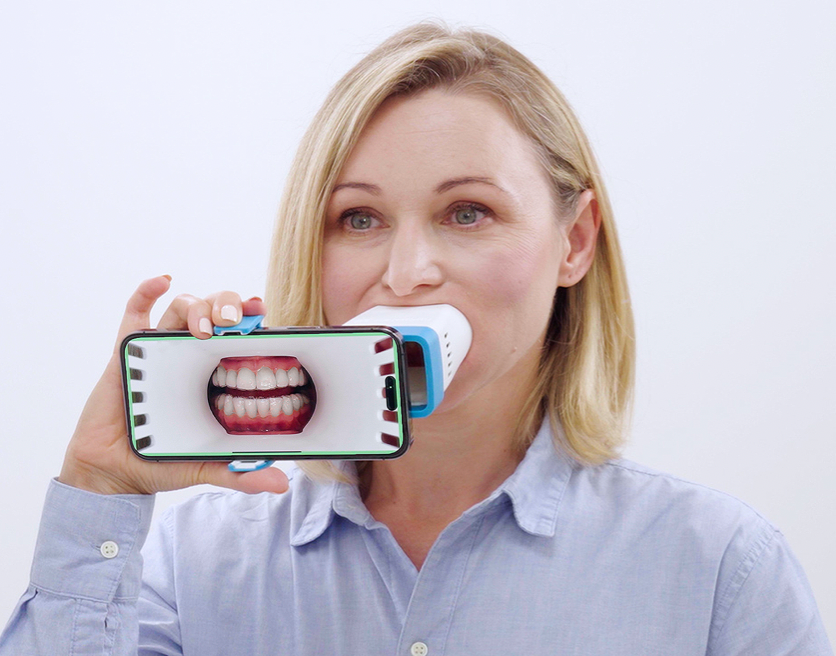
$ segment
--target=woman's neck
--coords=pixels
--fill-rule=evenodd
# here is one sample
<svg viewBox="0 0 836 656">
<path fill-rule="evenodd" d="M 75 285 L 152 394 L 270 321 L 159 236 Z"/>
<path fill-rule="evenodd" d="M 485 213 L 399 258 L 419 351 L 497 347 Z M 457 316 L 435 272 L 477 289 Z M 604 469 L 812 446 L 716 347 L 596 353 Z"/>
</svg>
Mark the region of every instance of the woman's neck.
<svg viewBox="0 0 836 656">
<path fill-rule="evenodd" d="M 517 424 L 528 394 L 532 388 L 531 384 L 505 385 L 497 384 L 481 390 L 452 409 L 413 421 L 413 444 L 405 455 L 395 460 L 374 461 L 366 469 L 361 479 L 361 494 L 372 515 L 380 520 L 391 512 L 401 518 L 446 525 L 467 509 L 490 495 L 516 468 L 523 456 L 516 433 Z M 535 368 L 527 378 L 537 374 Z M 517 391 L 509 394 L 509 389 Z"/>
</svg>

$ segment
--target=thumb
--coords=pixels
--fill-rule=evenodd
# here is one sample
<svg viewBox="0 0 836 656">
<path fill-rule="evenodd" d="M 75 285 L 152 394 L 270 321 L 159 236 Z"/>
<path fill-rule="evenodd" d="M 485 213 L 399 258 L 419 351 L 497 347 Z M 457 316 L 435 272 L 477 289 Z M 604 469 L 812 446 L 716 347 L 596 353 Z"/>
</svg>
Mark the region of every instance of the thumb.
<svg viewBox="0 0 836 656">
<path fill-rule="evenodd" d="M 226 462 L 207 462 L 202 464 L 200 479 L 200 483 L 206 483 L 251 494 L 263 492 L 280 493 L 286 492 L 289 487 L 289 482 L 285 472 L 276 467 L 268 467 L 256 471 L 240 473 L 230 471 Z"/>
</svg>

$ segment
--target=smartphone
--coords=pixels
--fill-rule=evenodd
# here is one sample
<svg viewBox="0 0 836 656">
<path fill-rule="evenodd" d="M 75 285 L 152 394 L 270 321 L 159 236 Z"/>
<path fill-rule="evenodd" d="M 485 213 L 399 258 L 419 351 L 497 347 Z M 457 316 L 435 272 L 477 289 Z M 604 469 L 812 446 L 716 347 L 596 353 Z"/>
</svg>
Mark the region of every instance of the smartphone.
<svg viewBox="0 0 836 656">
<path fill-rule="evenodd" d="M 399 331 L 385 326 L 355 327 L 298 327 L 254 330 L 248 334 L 224 334 L 201 340 L 184 331 L 142 331 L 129 334 L 120 345 L 126 418 L 131 448 L 141 458 L 154 461 L 213 460 L 379 459 L 400 457 L 409 448 L 409 396 L 404 341 Z"/>
</svg>

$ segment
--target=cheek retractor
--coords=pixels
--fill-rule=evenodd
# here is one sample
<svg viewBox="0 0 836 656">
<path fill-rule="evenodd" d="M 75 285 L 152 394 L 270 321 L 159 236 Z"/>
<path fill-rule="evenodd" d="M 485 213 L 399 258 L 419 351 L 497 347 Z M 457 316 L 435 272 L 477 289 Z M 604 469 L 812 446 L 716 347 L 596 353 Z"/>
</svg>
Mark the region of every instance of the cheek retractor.
<svg viewBox="0 0 836 656">
<path fill-rule="evenodd" d="M 409 413 L 411 417 L 425 417 L 432 413 L 442 400 L 446 389 L 468 352 L 472 341 L 472 328 L 463 313 L 449 304 L 401 307 L 391 306 L 376 306 L 364 312 L 345 323 L 346 326 L 387 326 L 395 328 L 403 336 L 407 358 L 409 395 L 410 399 Z"/>
<path fill-rule="evenodd" d="M 348 328 L 312 329 L 290 327 L 276 332 L 260 329 L 260 317 L 248 317 L 239 325 L 215 330 L 215 338 L 200 341 L 187 334 L 132 333 L 123 341 L 123 381 L 127 423 L 135 451 L 144 459 L 230 459 L 233 471 L 249 470 L 266 466 L 275 459 L 322 458 L 374 458 L 399 457 L 406 449 L 410 440 L 407 416 L 422 417 L 434 411 L 471 345 L 471 328 L 463 314 L 451 306 L 377 307 L 351 320 Z M 395 341 L 404 341 L 403 350 L 393 348 Z M 394 375 L 406 367 L 406 375 Z"/>
</svg>

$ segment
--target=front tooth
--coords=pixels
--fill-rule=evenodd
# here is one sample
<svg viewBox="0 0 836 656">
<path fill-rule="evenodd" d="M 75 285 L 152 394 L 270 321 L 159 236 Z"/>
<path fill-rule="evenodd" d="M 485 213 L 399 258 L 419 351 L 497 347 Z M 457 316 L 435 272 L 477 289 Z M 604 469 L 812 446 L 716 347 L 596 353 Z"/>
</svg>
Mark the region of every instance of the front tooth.
<svg viewBox="0 0 836 656">
<path fill-rule="evenodd" d="M 233 402 L 234 406 L 235 414 L 239 417 L 243 417 L 246 412 L 244 401 L 243 397 L 235 397 Z"/>
<path fill-rule="evenodd" d="M 285 415 L 290 416 L 293 414 L 293 404 L 289 396 L 282 397 L 282 410 Z"/>
<path fill-rule="evenodd" d="M 218 366 L 216 370 L 217 376 L 217 381 L 218 379 L 217 385 L 220 387 L 225 387 L 227 383 L 227 372 L 223 366 Z"/>
<path fill-rule="evenodd" d="M 226 379 L 225 383 L 227 387 L 232 388 L 236 388 L 237 382 L 237 372 L 234 370 L 228 370 L 226 373 Z"/>
<path fill-rule="evenodd" d="M 291 397 L 294 411 L 295 411 L 299 410 L 302 404 L 298 394 L 292 394 Z"/>
<path fill-rule="evenodd" d="M 237 387 L 241 390 L 252 390 L 256 389 L 256 381 L 255 374 L 250 368 L 243 367 L 237 371 Z"/>
<path fill-rule="evenodd" d="M 271 397 L 269 401 L 270 411 L 270 415 L 273 417 L 277 417 L 281 414 L 282 408 L 282 404 L 281 397 Z"/>
<path fill-rule="evenodd" d="M 266 418 L 270 411 L 270 399 L 265 397 L 266 398 L 257 398 L 257 405 L 258 415 L 262 418 Z"/>
<path fill-rule="evenodd" d="M 288 380 L 290 386 L 299 386 L 299 372 L 296 367 L 292 367 L 288 372 Z"/>
<path fill-rule="evenodd" d="M 255 380 L 256 388 L 262 390 L 276 389 L 276 378 L 271 368 L 264 366 L 257 371 Z"/>
<path fill-rule="evenodd" d="M 223 411 L 225 415 L 228 416 L 232 415 L 235 411 L 234 408 L 233 397 L 228 394 L 225 395 Z"/>
<path fill-rule="evenodd" d="M 288 375 L 286 371 L 280 368 L 276 370 L 275 374 L 276 382 L 276 387 L 279 388 L 288 387 Z"/>
<path fill-rule="evenodd" d="M 257 407 L 257 403 L 255 398 L 250 397 L 245 399 L 244 403 L 246 414 L 251 418 L 255 418 L 258 413 Z"/>
</svg>

